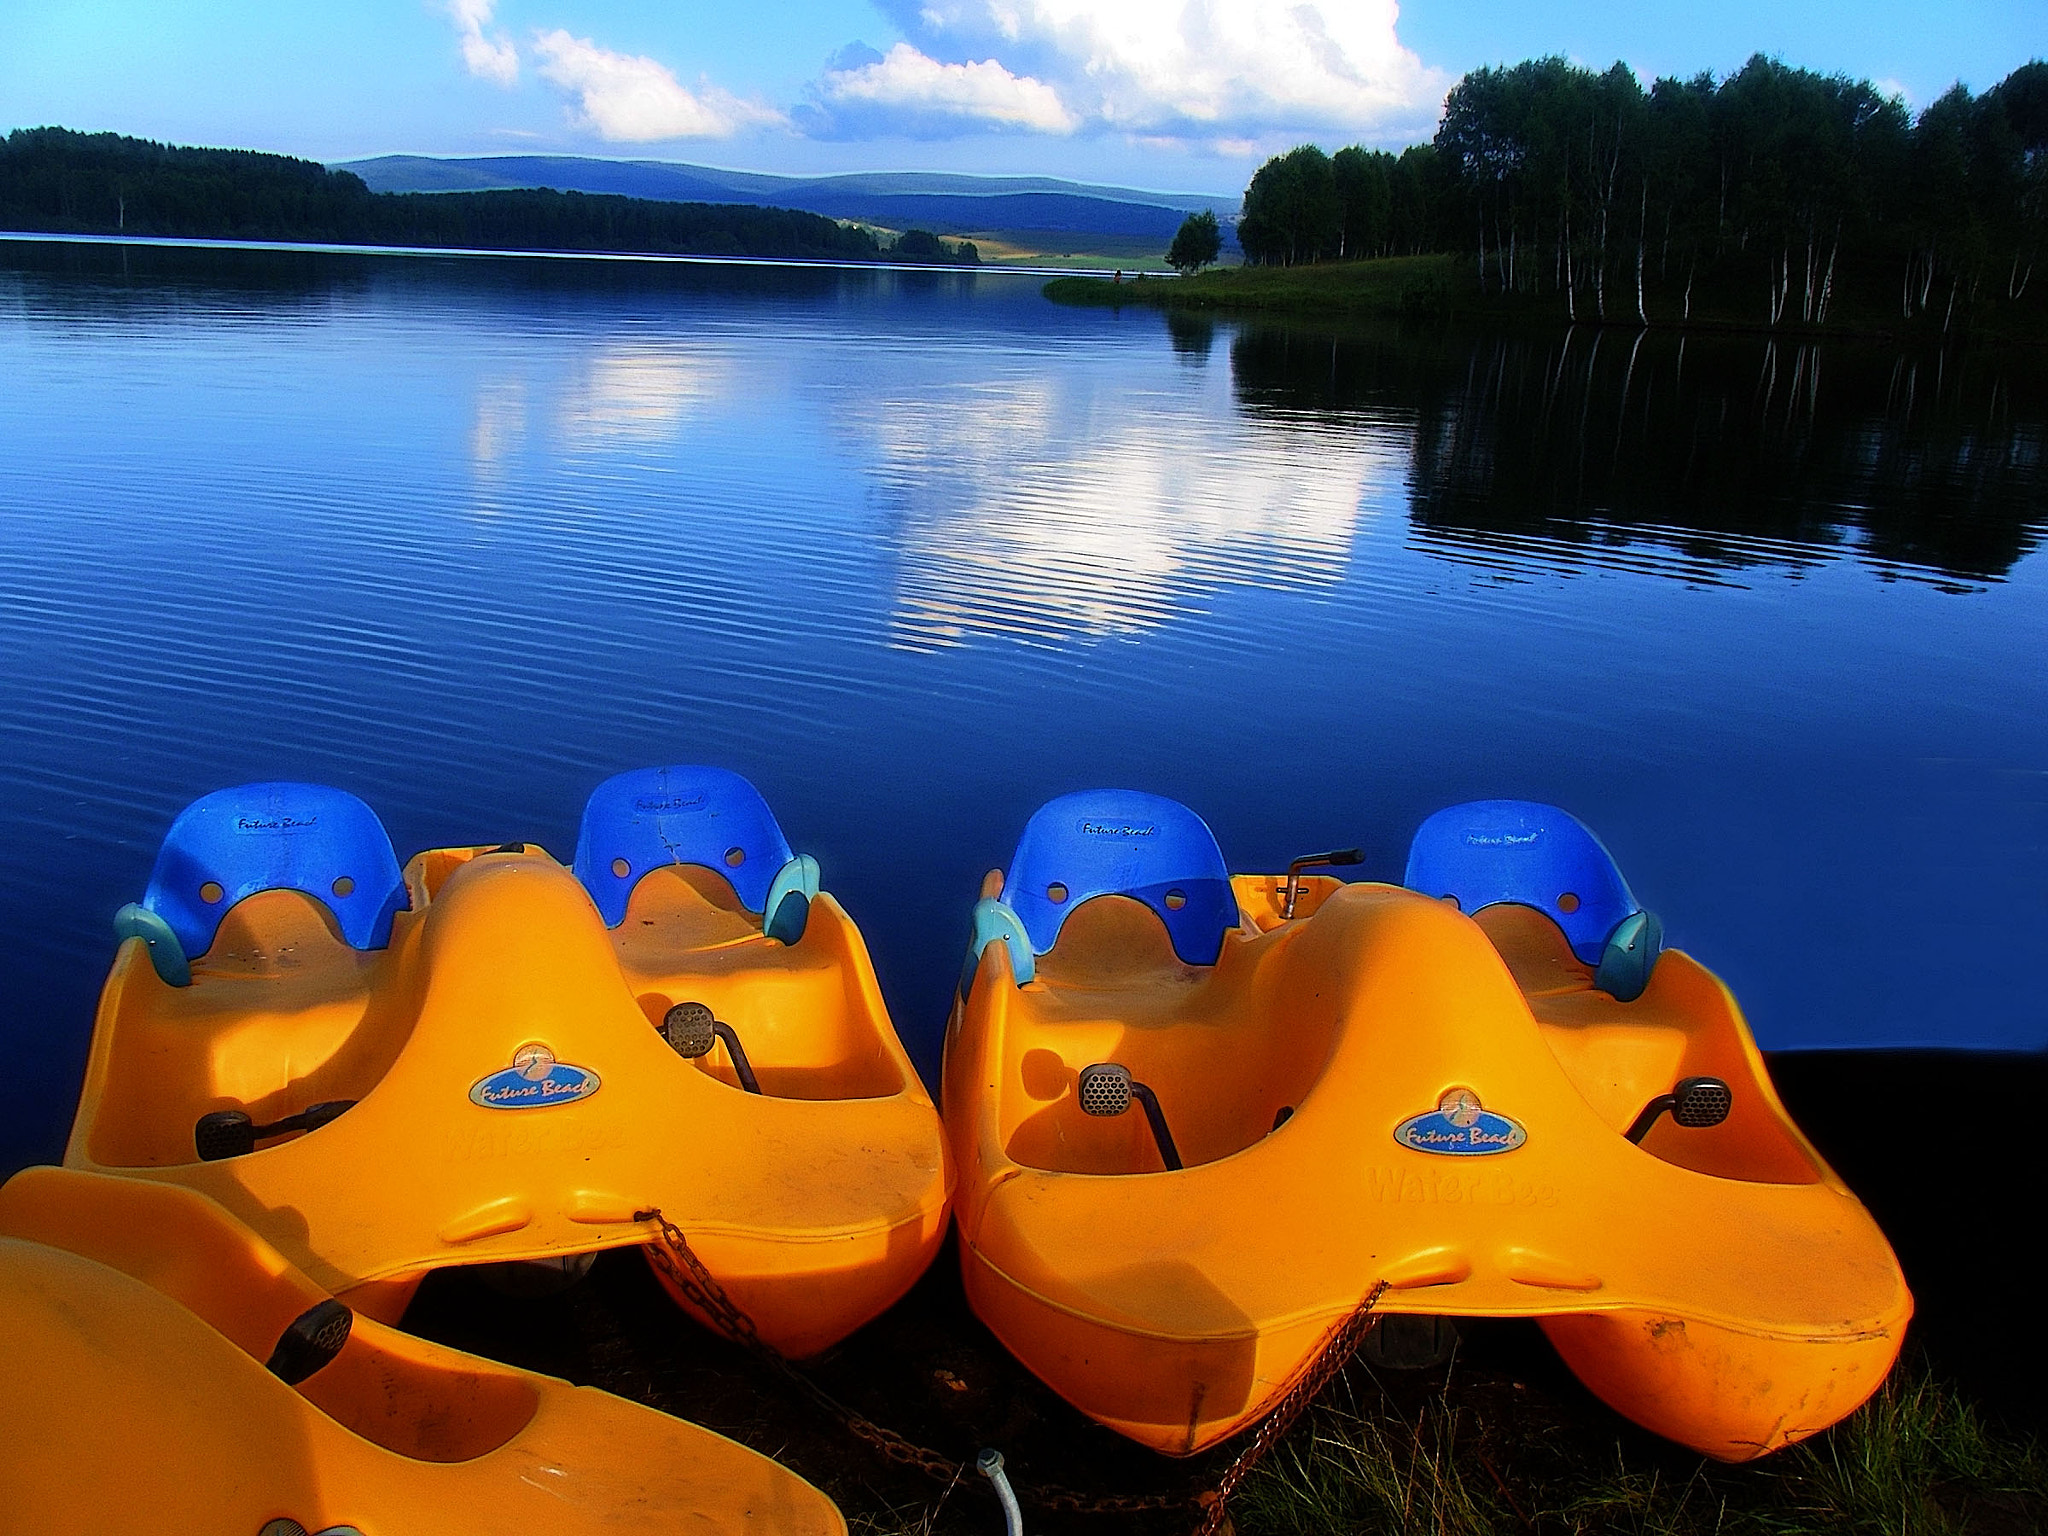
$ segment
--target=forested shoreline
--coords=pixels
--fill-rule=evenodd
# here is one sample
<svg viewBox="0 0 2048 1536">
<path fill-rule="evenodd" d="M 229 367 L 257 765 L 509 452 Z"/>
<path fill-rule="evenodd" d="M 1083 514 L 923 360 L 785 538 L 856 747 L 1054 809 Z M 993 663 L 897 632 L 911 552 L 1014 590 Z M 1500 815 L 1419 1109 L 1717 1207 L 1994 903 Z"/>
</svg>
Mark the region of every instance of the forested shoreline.
<svg viewBox="0 0 2048 1536">
<path fill-rule="evenodd" d="M 980 257 L 971 242 L 947 243 L 915 230 L 886 246 L 866 228 L 795 210 L 729 204 L 688 203 L 544 190 L 375 194 L 356 175 L 292 157 L 249 151 L 171 146 L 115 135 L 40 128 L 17 130 L 0 141 L 0 228 L 24 232 L 273 240 L 350 244 L 976 264 Z"/>
<path fill-rule="evenodd" d="M 1624 64 L 1599 73 L 1553 58 L 1473 71 L 1452 90 L 1434 141 L 1399 153 L 1304 146 L 1267 162 L 1249 184 L 1237 234 L 1250 266 L 1290 267 L 1398 256 L 1463 254 L 1462 296 L 1480 309 L 1529 309 L 1568 320 L 1636 324 L 1730 323 L 1765 328 L 1881 327 L 1946 334 L 1968 329 L 2048 331 L 2048 142 L 2048 64 L 2031 62 L 1979 96 L 1958 85 L 1917 116 L 1869 82 L 1799 70 L 1759 55 L 1728 78 L 1657 79 L 1646 91 Z M 1220 274 L 1199 280 L 1212 297 L 1229 289 Z"/>
</svg>

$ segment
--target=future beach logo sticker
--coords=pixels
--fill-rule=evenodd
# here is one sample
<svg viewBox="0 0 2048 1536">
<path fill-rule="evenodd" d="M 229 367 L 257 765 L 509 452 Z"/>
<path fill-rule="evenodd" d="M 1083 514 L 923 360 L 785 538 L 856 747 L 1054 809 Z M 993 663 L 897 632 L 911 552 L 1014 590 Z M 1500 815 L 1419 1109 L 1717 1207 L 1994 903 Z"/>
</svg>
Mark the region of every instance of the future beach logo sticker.
<svg viewBox="0 0 2048 1536">
<path fill-rule="evenodd" d="M 1484 1156 L 1512 1151 L 1527 1142 L 1527 1130 L 1514 1119 L 1485 1110 L 1473 1089 L 1454 1086 L 1442 1095 L 1435 1111 L 1409 1118 L 1395 1128 L 1394 1137 L 1402 1146 L 1424 1153 L 1459 1156 Z"/>
<path fill-rule="evenodd" d="M 540 1042 L 529 1042 L 516 1049 L 511 1065 L 479 1079 L 469 1090 L 470 1101 L 488 1109 L 521 1109 L 574 1102 L 594 1095 L 602 1085 L 598 1074 L 585 1068 L 557 1061 L 550 1049 Z"/>
</svg>

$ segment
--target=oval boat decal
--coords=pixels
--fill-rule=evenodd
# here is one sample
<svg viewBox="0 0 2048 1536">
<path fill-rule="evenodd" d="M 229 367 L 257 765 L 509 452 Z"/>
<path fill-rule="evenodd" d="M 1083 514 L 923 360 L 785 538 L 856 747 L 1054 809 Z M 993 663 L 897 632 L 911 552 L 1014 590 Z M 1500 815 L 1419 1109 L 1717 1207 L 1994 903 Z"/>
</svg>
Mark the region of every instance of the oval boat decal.
<svg viewBox="0 0 2048 1536">
<path fill-rule="evenodd" d="M 516 1050 L 511 1065 L 488 1074 L 473 1084 L 468 1094 L 472 1102 L 489 1109 L 521 1109 L 574 1102 L 594 1095 L 602 1085 L 599 1076 L 589 1069 L 558 1061 L 546 1045 L 531 1041 Z"/>
<path fill-rule="evenodd" d="M 1484 1156 L 1512 1151 L 1527 1142 L 1527 1130 L 1516 1120 L 1484 1109 L 1475 1091 L 1460 1087 L 1445 1092 L 1435 1110 L 1409 1118 L 1395 1128 L 1394 1137 L 1402 1146 L 1423 1153 L 1459 1156 Z"/>
</svg>

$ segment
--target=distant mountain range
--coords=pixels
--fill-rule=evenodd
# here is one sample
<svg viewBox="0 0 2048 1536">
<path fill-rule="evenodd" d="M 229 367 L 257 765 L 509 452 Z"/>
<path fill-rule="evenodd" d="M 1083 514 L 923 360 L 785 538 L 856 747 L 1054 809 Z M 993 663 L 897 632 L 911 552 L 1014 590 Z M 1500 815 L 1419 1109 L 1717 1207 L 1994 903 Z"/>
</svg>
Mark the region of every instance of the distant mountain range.
<svg viewBox="0 0 2048 1536">
<path fill-rule="evenodd" d="M 899 230 L 917 227 L 948 236 L 1032 232 L 1168 242 L 1188 213 L 1209 208 L 1226 221 L 1235 220 L 1240 196 L 1153 192 L 1035 177 L 992 177 L 935 173 L 861 173 L 812 178 L 740 172 L 655 160 L 618 161 L 568 156 L 512 156 L 459 159 L 395 155 L 336 163 L 330 168 L 352 172 L 376 192 L 442 192 L 539 188 L 675 201 L 743 204 L 794 209 Z"/>
</svg>

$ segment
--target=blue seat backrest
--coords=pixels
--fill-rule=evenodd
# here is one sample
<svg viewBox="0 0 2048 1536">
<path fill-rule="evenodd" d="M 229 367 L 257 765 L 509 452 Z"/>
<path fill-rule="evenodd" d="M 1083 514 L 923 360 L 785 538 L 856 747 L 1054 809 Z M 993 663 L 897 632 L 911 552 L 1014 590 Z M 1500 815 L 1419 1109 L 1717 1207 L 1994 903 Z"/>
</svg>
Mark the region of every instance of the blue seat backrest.
<svg viewBox="0 0 2048 1536">
<path fill-rule="evenodd" d="M 1138 791 L 1107 789 L 1063 795 L 1042 806 L 1027 823 L 1005 878 L 1002 899 L 1019 917 L 1037 955 L 1050 952 L 1068 915 L 1093 896 L 1116 894 L 1142 901 L 1162 918 L 1178 958 L 1189 964 L 1215 964 L 1226 932 L 1239 921 L 1228 870 L 1213 834 L 1197 814 L 1174 800 Z"/>
<path fill-rule="evenodd" d="M 1522 904 L 1543 912 L 1561 927 L 1578 959 L 1597 966 L 1607 940 L 1623 920 L 1640 909 L 1611 855 L 1590 830 L 1564 810 L 1545 804 L 1518 800 L 1486 800 L 1457 805 L 1434 814 L 1421 825 L 1412 841 L 1404 882 L 1410 888 L 1436 897 L 1451 896 L 1468 915 L 1498 903 Z"/>
<path fill-rule="evenodd" d="M 188 957 L 206 953 L 226 912 L 244 898 L 268 890 L 297 890 L 324 904 L 335 916 L 345 941 L 359 951 L 387 945 L 394 913 L 407 904 L 400 869 L 384 826 L 366 803 L 344 790 L 298 782 L 267 782 L 219 790 L 192 803 L 175 819 L 162 845 L 141 905 L 167 922 Z M 208 890 L 218 887 L 218 899 L 206 900 Z"/>
<path fill-rule="evenodd" d="M 623 921 L 631 891 L 650 870 L 667 865 L 699 865 L 726 878 L 748 911 L 762 914 L 772 883 L 794 855 L 766 801 L 746 778 L 729 770 L 704 766 L 673 766 L 626 771 L 605 781 L 592 792 L 584 809 L 573 868 L 610 928 Z"/>
</svg>

